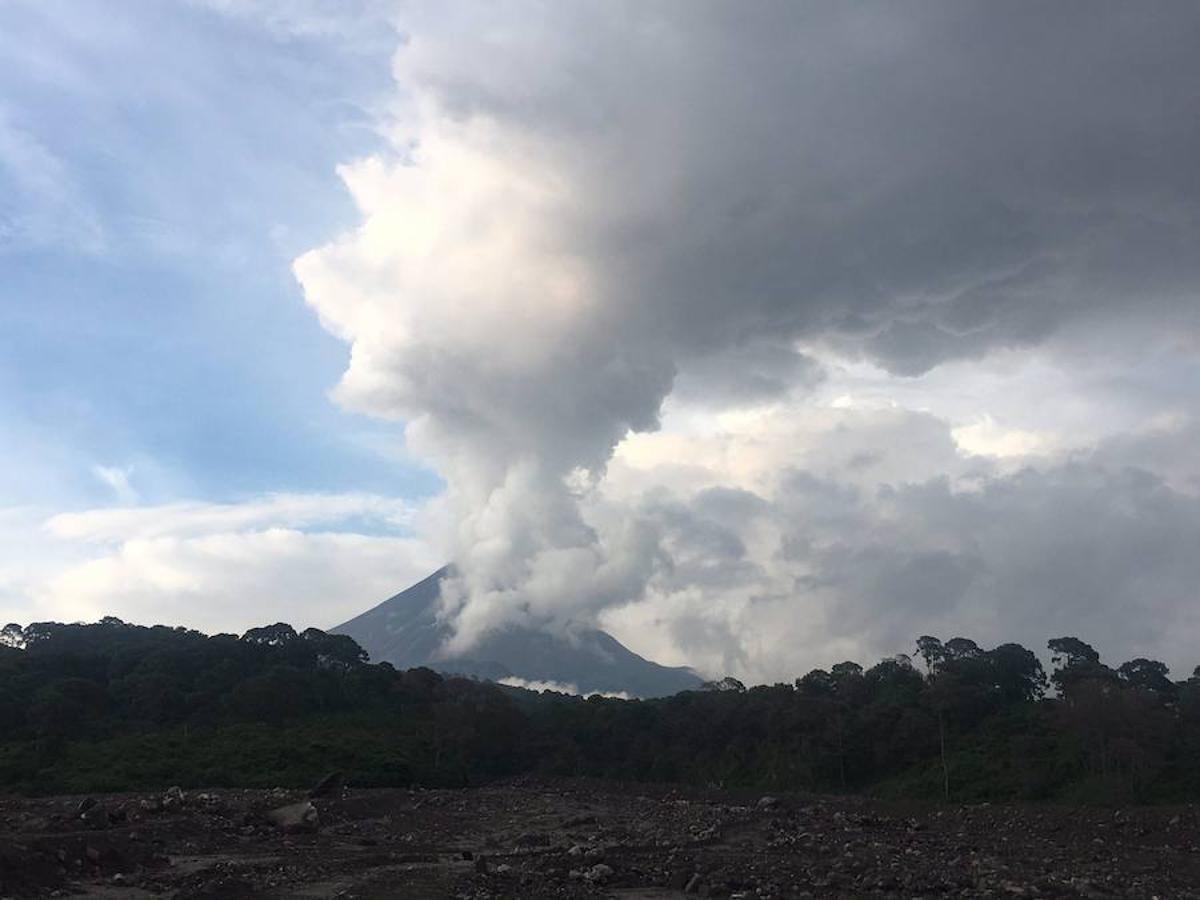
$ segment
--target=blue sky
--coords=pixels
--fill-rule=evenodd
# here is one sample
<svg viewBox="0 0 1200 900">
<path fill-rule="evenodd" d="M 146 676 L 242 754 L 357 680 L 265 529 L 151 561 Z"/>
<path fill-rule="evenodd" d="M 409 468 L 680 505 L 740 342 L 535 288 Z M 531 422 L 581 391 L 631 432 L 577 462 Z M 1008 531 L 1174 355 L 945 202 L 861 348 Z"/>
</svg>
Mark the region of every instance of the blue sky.
<svg viewBox="0 0 1200 900">
<path fill-rule="evenodd" d="M 372 107 L 390 84 L 387 60 L 396 40 L 384 27 L 375 42 L 337 34 L 304 35 L 266 26 L 262 20 L 181 3 L 39 2 L 0 2 L 0 422 L 9 461 L 0 478 L 0 493 L 8 503 L 96 506 L 120 500 L 92 468 L 128 469 L 132 490 L 146 503 L 183 498 L 225 500 L 265 491 L 365 491 L 419 495 L 437 488 L 432 475 L 380 452 L 400 448 L 400 427 L 346 412 L 324 398 L 345 366 L 346 347 L 319 326 L 289 269 L 294 256 L 354 222 L 354 209 L 335 171 L 337 164 L 377 149 Z"/>
</svg>

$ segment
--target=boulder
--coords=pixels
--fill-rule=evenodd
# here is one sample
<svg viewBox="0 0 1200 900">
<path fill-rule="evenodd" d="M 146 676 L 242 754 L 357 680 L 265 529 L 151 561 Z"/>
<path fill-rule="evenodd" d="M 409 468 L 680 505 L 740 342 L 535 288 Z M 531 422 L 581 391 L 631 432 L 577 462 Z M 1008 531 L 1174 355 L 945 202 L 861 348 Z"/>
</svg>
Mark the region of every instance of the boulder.
<svg viewBox="0 0 1200 900">
<path fill-rule="evenodd" d="M 80 813 L 79 818 L 89 829 L 100 829 L 107 828 L 110 823 L 110 813 L 105 805 L 94 802 L 89 805 Z"/>
<path fill-rule="evenodd" d="M 316 807 L 308 800 L 273 809 L 265 815 L 267 820 L 286 833 L 293 833 L 315 831 L 318 825 L 319 817 Z"/>
<path fill-rule="evenodd" d="M 161 800 L 162 808 L 167 810 L 179 808 L 185 803 L 185 795 L 181 788 L 177 786 L 172 786 L 166 791 Z"/>
<path fill-rule="evenodd" d="M 336 771 L 328 774 L 317 783 L 309 793 L 309 798 L 340 797 L 344 789 L 344 776 L 342 772 Z"/>
</svg>

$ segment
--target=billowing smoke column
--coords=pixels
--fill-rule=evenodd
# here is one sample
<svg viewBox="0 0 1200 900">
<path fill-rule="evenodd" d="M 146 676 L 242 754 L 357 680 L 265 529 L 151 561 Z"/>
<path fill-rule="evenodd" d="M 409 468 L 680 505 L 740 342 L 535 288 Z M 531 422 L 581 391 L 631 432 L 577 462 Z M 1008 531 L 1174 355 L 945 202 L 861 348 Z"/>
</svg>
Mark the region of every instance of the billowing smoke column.
<svg viewBox="0 0 1200 900">
<path fill-rule="evenodd" d="M 409 448 L 442 471 L 449 487 L 431 515 L 431 526 L 460 569 L 444 598 L 464 648 L 486 627 L 523 617 L 540 626 L 566 622 L 639 596 L 648 578 L 673 562 L 659 535 L 663 517 L 606 508 L 596 490 L 616 445 L 629 433 L 653 430 L 672 390 L 709 406 L 750 405 L 803 390 L 820 378 L 819 367 L 797 350 L 800 342 L 912 377 L 943 362 L 1062 338 L 1077 323 L 1098 328 L 1123 321 L 1133 284 L 1144 319 L 1196 325 L 1196 308 L 1178 303 L 1199 281 L 1196 240 L 1198 130 L 1189 106 L 1195 65 L 1188 29 L 1164 16 L 1129 17 L 1091 4 L 857 4 L 615 3 L 421 4 L 402 13 L 409 38 L 396 54 L 397 97 L 390 152 L 347 165 L 341 173 L 363 216 L 358 229 L 296 260 L 295 272 L 324 325 L 351 345 L 350 364 L 336 394 L 347 406 L 406 421 Z"/>
<path fill-rule="evenodd" d="M 634 331 L 599 266 L 577 244 L 571 220 L 586 211 L 587 199 L 545 149 L 486 118 L 457 119 L 424 97 L 419 144 L 411 159 L 386 164 L 373 160 L 345 168 L 343 175 L 366 219 L 358 232 L 298 260 L 295 269 L 324 323 L 353 344 L 351 362 L 337 393 L 345 403 L 374 413 L 405 418 L 409 448 L 441 469 L 450 487 L 433 520 L 461 575 L 442 591 L 465 645 L 489 625 L 523 615 L 541 624 L 560 623 L 639 593 L 650 563 L 652 542 L 599 535 L 581 514 L 577 495 L 601 474 L 614 446 L 630 430 L 652 429 L 674 373 L 671 359 Z"/>
</svg>

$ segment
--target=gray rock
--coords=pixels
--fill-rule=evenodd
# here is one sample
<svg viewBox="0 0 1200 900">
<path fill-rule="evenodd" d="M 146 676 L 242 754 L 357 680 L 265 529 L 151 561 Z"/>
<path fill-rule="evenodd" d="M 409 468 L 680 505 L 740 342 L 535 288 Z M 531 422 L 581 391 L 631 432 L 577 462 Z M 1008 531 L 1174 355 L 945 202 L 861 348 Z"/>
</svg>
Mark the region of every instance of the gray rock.
<svg viewBox="0 0 1200 900">
<path fill-rule="evenodd" d="M 328 774 L 318 782 L 309 793 L 309 798 L 318 798 L 336 796 L 340 796 L 344 788 L 344 775 L 339 770 Z"/>
<path fill-rule="evenodd" d="M 164 794 L 161 802 L 163 809 L 173 809 L 182 806 L 185 800 L 185 795 L 181 788 L 177 786 L 172 786 Z"/>
<path fill-rule="evenodd" d="M 586 871 L 583 876 L 586 881 L 596 884 L 602 884 L 607 882 L 615 872 L 610 866 L 602 863 L 598 863 Z"/>
<path fill-rule="evenodd" d="M 93 801 L 93 803 L 87 806 L 79 815 L 80 820 L 84 822 L 88 828 L 95 829 L 107 828 L 110 823 L 110 817 L 109 810 L 102 804 L 97 803 Z"/>
<path fill-rule="evenodd" d="M 274 809 L 266 814 L 266 818 L 279 829 L 287 833 L 315 831 L 319 820 L 319 816 L 316 808 L 311 802 L 307 800 Z"/>
</svg>

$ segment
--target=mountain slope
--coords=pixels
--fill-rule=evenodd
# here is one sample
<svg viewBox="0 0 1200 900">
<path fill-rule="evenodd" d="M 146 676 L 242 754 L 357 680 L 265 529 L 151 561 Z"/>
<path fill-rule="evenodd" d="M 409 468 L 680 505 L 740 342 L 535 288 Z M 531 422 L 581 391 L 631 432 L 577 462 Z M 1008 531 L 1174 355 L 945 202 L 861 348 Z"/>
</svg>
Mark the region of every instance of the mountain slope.
<svg viewBox="0 0 1200 900">
<path fill-rule="evenodd" d="M 643 697 L 663 696 L 698 687 L 702 680 L 689 669 L 665 667 L 638 656 L 604 631 L 583 628 L 569 639 L 522 627 L 509 627 L 491 632 L 464 656 L 443 659 L 438 652 L 451 630 L 436 618 L 440 582 L 449 572 L 448 566 L 331 631 L 350 636 L 366 650 L 374 662 L 388 662 L 399 668 L 421 666 L 494 680 L 509 678 L 574 685 L 581 693 L 607 692 Z"/>
</svg>

